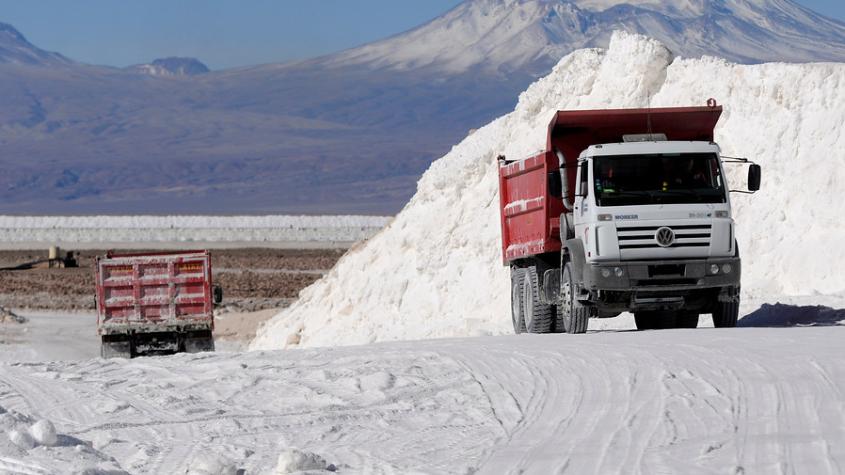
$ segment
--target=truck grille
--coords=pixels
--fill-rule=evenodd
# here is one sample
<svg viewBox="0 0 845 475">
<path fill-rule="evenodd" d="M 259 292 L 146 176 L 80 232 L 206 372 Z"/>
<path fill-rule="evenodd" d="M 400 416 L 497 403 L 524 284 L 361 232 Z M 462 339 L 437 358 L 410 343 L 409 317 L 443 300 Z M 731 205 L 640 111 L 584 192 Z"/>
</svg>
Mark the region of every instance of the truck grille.
<svg viewBox="0 0 845 475">
<path fill-rule="evenodd" d="M 656 226 L 617 227 L 617 234 L 620 250 L 631 249 L 643 249 L 667 247 L 678 248 L 709 247 L 711 235 L 711 225 L 707 224 L 697 225 Z M 674 241 L 671 245 L 665 246 L 658 244 L 656 237 L 658 230 L 665 227 L 672 230 L 674 234 Z"/>
</svg>

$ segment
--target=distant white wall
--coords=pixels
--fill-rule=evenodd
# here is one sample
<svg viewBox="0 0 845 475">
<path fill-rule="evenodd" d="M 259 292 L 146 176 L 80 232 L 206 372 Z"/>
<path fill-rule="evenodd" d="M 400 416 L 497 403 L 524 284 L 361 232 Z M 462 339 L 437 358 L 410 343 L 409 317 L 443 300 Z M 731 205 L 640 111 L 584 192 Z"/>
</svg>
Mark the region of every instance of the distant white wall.
<svg viewBox="0 0 845 475">
<path fill-rule="evenodd" d="M 142 243 L 148 245 L 175 243 L 208 243 L 223 247 L 227 244 L 278 247 L 289 247 L 285 244 L 301 247 L 330 247 L 357 242 L 369 238 L 385 226 L 393 218 L 377 216 L 38 216 L 0 216 L 0 248 L 20 248 L 43 244 L 73 244 L 79 247 L 88 247 L 108 244 L 118 248 L 120 244 Z"/>
</svg>

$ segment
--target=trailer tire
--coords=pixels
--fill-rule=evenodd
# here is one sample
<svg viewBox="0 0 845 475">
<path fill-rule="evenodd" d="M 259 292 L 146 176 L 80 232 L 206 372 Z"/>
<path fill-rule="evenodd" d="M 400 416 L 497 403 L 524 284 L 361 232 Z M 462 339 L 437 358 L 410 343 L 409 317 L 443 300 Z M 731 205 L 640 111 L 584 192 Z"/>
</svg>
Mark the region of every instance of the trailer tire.
<svg viewBox="0 0 845 475">
<path fill-rule="evenodd" d="M 512 288 L 511 299 L 512 321 L 515 334 L 520 334 L 526 331 L 524 323 L 523 312 L 523 289 L 524 269 L 516 267 L 511 267 L 511 284 Z"/>
<path fill-rule="evenodd" d="M 581 334 L 586 333 L 593 307 L 583 304 L 575 298 L 574 288 L 572 276 L 572 263 L 566 262 L 561 273 L 561 297 L 560 302 L 557 306 L 556 319 L 556 331 L 571 334 Z"/>
<path fill-rule="evenodd" d="M 111 335 L 107 336 L 104 335 L 101 340 L 101 357 L 105 359 L 116 358 L 121 358 L 130 359 L 132 356 L 132 345 L 129 337 L 116 337 Z"/>
<path fill-rule="evenodd" d="M 550 333 L 553 322 L 554 305 L 544 304 L 540 298 L 540 291 L 538 274 L 535 266 L 531 266 L 524 269 L 522 301 L 523 299 L 523 320 L 525 330 L 530 333 Z"/>
<path fill-rule="evenodd" d="M 718 302 L 712 314 L 713 323 L 715 328 L 731 328 L 736 327 L 739 313 L 739 301 L 734 301 L 732 302 Z"/>
</svg>

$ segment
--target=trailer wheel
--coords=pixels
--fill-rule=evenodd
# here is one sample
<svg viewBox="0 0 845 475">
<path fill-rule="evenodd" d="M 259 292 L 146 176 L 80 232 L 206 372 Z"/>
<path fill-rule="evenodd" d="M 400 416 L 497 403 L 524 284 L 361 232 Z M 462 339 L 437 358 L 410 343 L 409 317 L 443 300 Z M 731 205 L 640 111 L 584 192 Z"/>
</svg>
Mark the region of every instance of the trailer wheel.
<svg viewBox="0 0 845 475">
<path fill-rule="evenodd" d="M 739 313 L 739 301 L 735 301 L 733 302 L 718 302 L 712 314 L 713 323 L 715 328 L 729 328 L 736 327 Z"/>
<path fill-rule="evenodd" d="M 537 273 L 536 267 L 532 266 L 524 269 L 523 288 L 523 313 L 524 327 L 528 333 L 550 333 L 553 321 L 553 306 L 543 303 L 540 299 L 539 279 Z"/>
<path fill-rule="evenodd" d="M 514 331 L 515 334 L 520 334 L 526 332 L 523 315 L 523 289 L 524 269 L 515 267 L 511 267 L 511 284 L 512 288 L 511 301 L 512 319 Z"/>
<path fill-rule="evenodd" d="M 101 341 L 101 357 L 105 359 L 114 358 L 123 358 L 130 359 L 132 355 L 132 348 L 131 341 L 128 336 L 103 335 Z"/>
<path fill-rule="evenodd" d="M 578 301 L 575 297 L 575 291 L 573 283 L 571 265 L 568 261 L 562 269 L 561 278 L 561 297 L 560 302 L 557 307 L 557 314 L 556 325 L 557 331 L 572 334 L 582 334 L 586 332 L 593 307 L 585 305 Z"/>
<path fill-rule="evenodd" d="M 206 331 L 197 331 L 188 333 L 185 337 L 184 344 L 185 352 L 190 353 L 209 352 L 215 350 L 215 347 L 212 332 L 208 330 Z"/>
</svg>

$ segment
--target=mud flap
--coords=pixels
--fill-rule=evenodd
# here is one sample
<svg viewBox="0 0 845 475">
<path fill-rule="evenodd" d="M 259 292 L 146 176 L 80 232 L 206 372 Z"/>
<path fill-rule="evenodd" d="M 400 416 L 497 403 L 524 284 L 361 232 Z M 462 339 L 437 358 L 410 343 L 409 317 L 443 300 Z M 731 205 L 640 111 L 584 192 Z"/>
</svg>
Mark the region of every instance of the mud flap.
<svg viewBox="0 0 845 475">
<path fill-rule="evenodd" d="M 585 284 L 585 275 L 584 270 L 586 266 L 586 260 L 583 242 L 581 239 L 570 239 L 565 242 L 565 246 L 572 268 L 572 279 L 575 284 Z M 561 267 L 565 264 L 561 263 Z"/>
<path fill-rule="evenodd" d="M 559 303 L 560 295 L 560 278 L 561 274 L 560 269 L 550 269 L 545 271 L 542 282 L 542 285 L 540 297 L 542 302 L 552 305 L 556 305 Z"/>
</svg>

